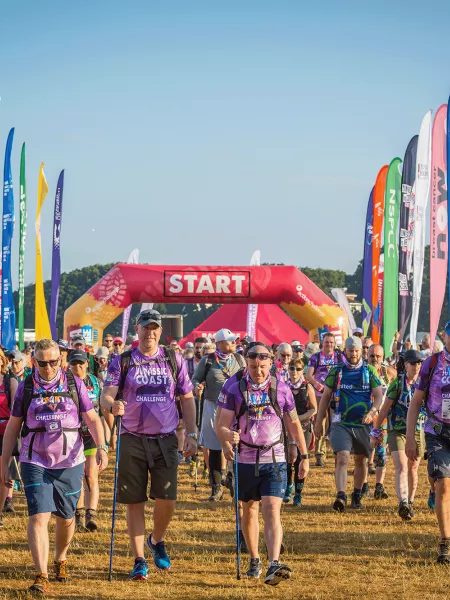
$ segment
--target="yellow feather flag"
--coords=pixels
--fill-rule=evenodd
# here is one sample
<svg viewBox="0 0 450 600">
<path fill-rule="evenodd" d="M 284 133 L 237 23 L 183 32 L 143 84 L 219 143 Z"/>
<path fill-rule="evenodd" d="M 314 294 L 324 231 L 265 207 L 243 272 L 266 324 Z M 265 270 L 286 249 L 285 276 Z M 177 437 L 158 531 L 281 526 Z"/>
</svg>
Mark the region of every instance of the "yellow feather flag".
<svg viewBox="0 0 450 600">
<path fill-rule="evenodd" d="M 35 223 L 36 239 L 36 273 L 35 296 L 35 326 L 36 340 L 40 340 L 44 338 L 51 338 L 51 331 L 47 309 L 45 301 L 44 291 L 42 261 L 41 245 L 40 216 L 41 210 L 48 192 L 48 186 L 43 169 L 45 164 L 41 162 L 38 183 L 38 197 L 36 219 Z"/>
</svg>

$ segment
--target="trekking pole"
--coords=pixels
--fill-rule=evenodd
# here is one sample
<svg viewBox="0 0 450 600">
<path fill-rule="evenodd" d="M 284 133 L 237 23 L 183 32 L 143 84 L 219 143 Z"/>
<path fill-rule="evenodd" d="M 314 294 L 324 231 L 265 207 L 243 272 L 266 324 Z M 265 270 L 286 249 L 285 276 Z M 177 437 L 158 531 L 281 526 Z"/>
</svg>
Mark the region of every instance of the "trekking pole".
<svg viewBox="0 0 450 600">
<path fill-rule="evenodd" d="M 198 454 L 196 454 L 195 457 L 195 473 L 194 486 L 193 486 L 196 493 L 198 486 Z"/>
<path fill-rule="evenodd" d="M 237 576 L 237 580 L 240 580 L 241 576 L 240 571 L 241 556 L 240 541 L 239 514 L 239 506 L 238 483 L 238 447 L 237 444 L 234 448 L 234 488 L 235 510 L 236 532 L 236 560 Z"/>
<path fill-rule="evenodd" d="M 120 443 L 121 423 L 122 419 L 121 416 L 117 416 L 116 419 L 117 441 L 115 462 L 114 483 L 113 497 L 112 516 L 111 533 L 110 550 L 109 573 L 108 579 L 111 583 L 112 579 L 112 574 L 113 558 L 115 535 L 116 504 L 117 493 L 118 475 L 119 462 L 120 450 Z"/>
</svg>

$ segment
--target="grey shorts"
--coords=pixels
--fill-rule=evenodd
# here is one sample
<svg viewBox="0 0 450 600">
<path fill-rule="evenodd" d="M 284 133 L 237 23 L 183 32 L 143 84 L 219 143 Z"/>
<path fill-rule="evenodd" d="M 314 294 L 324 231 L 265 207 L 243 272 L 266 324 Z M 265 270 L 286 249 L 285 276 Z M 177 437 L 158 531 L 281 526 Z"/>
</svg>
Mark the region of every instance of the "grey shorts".
<svg viewBox="0 0 450 600">
<path fill-rule="evenodd" d="M 345 451 L 352 452 L 356 455 L 363 455 L 370 459 L 372 452 L 370 441 L 369 427 L 364 426 L 360 427 L 353 427 L 344 425 L 340 423 L 331 423 L 330 440 L 333 451 L 336 453 L 340 451 Z"/>
<path fill-rule="evenodd" d="M 428 459 L 428 475 L 434 480 L 446 478 L 450 478 L 450 446 L 437 437 L 428 433 L 425 433 L 426 452 Z"/>
</svg>

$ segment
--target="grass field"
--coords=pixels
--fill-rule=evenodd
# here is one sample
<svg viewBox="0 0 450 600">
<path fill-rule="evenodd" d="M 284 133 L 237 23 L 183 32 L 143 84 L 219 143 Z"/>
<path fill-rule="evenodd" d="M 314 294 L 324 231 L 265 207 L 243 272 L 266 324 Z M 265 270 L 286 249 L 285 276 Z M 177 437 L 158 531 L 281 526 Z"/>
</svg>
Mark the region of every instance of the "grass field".
<svg viewBox="0 0 450 600">
<path fill-rule="evenodd" d="M 386 487 L 391 497 L 385 501 L 366 500 L 364 511 L 356 514 L 350 509 L 341 516 L 330 509 L 334 492 L 331 459 L 324 470 L 312 467 L 304 495 L 304 507 L 295 510 L 291 505 L 283 507 L 284 540 L 287 552 L 283 559 L 293 568 L 293 579 L 274 588 L 255 581 L 236 581 L 234 554 L 234 514 L 229 496 L 217 506 L 205 502 L 209 489 L 203 481 L 196 492 L 184 466 L 180 468 L 180 493 L 175 517 L 167 536 L 167 546 L 173 564 L 170 573 L 160 574 L 151 568 L 148 582 L 128 582 L 127 577 L 133 562 L 127 538 L 123 507 L 119 508 L 116 541 L 115 575 L 113 583 L 107 582 L 111 498 L 112 494 L 112 465 L 102 477 L 101 511 L 100 516 L 101 532 L 94 534 L 76 534 L 69 555 L 71 582 L 66 584 L 52 583 L 49 597 L 68 599 L 138 599 L 145 598 L 161 600 L 214 599 L 226 600 L 237 599 L 287 598 L 291 600 L 414 599 L 430 600 L 448 598 L 450 591 L 449 570 L 434 564 L 439 536 L 435 516 L 426 506 L 428 489 L 424 464 L 421 468 L 419 494 L 417 500 L 417 515 L 413 522 L 403 523 L 396 514 L 396 501 L 393 485 L 393 463 L 389 463 Z M 0 532 L 0 598 L 30 598 L 27 588 L 35 574 L 27 544 L 26 531 L 25 500 L 23 494 L 16 494 L 15 504 L 18 514 L 4 517 L 5 527 Z M 247 568 L 248 557 L 243 555 L 243 567 Z M 264 557 L 262 542 L 260 555 Z M 148 522 L 150 528 L 150 506 Z"/>
</svg>

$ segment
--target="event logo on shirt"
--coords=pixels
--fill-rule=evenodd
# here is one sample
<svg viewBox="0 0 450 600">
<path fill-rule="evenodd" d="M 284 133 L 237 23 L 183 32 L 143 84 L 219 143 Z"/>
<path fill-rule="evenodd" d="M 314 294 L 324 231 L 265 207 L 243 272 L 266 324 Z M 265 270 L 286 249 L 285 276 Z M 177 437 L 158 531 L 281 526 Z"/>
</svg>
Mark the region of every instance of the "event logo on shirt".
<svg viewBox="0 0 450 600">
<path fill-rule="evenodd" d="M 441 380 L 443 385 L 446 385 L 450 383 L 450 367 L 449 365 L 445 365 L 442 372 L 442 380 Z"/>
<path fill-rule="evenodd" d="M 204 296 L 227 297 L 249 297 L 250 293 L 250 272 L 237 270 L 235 271 L 228 271 L 188 271 L 183 273 L 172 271 L 164 271 L 164 295 L 170 297 Z"/>
</svg>

